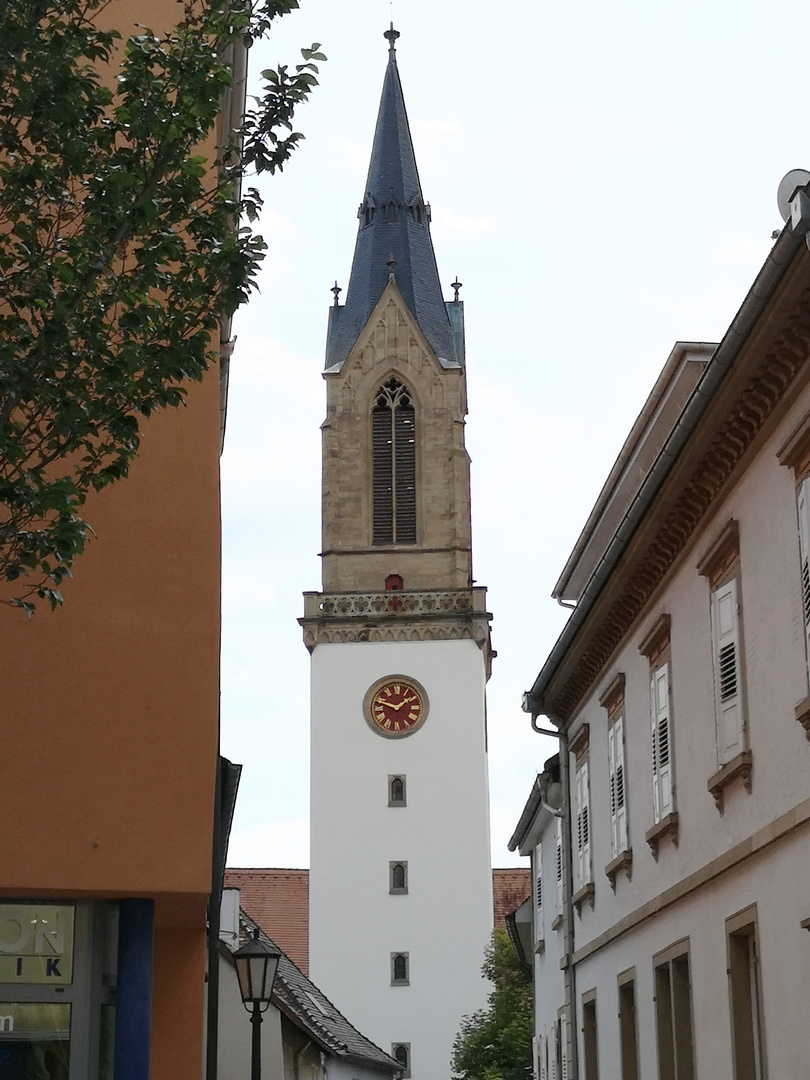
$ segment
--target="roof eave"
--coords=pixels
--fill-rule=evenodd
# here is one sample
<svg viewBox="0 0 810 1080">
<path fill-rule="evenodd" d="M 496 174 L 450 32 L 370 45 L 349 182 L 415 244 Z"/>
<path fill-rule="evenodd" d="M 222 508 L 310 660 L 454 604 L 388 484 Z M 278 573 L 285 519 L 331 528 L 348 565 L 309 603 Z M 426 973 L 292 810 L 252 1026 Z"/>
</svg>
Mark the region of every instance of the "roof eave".
<svg viewBox="0 0 810 1080">
<path fill-rule="evenodd" d="M 523 710 L 534 716 L 544 715 L 560 723 L 564 720 L 549 707 L 545 699 L 548 689 L 595 604 L 644 518 L 651 503 L 664 484 L 685 445 L 695 430 L 731 366 L 805 243 L 805 233 L 793 229 L 788 222 L 779 236 L 685 406 L 680 418 L 663 446 L 645 480 L 622 519 L 611 542 L 588 582 L 577 605 L 530 689 L 524 696 Z"/>
</svg>

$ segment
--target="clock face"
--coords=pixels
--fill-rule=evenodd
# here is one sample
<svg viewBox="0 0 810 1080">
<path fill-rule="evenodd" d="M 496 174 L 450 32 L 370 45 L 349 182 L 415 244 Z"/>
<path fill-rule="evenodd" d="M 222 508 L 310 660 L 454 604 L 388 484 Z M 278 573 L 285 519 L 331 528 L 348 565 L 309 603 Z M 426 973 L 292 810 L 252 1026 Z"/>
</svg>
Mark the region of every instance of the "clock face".
<svg viewBox="0 0 810 1080">
<path fill-rule="evenodd" d="M 400 737 L 412 734 L 425 720 L 428 707 L 427 697 L 423 688 L 414 680 L 405 676 L 391 675 L 373 684 L 365 696 L 364 711 L 367 720 L 375 731 L 387 737 Z"/>
</svg>

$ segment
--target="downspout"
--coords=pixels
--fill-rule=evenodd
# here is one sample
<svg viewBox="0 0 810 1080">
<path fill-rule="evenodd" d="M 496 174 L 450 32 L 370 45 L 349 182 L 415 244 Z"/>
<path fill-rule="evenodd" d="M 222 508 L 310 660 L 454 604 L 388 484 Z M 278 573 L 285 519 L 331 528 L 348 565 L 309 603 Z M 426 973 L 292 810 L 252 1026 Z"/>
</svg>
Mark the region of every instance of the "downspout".
<svg viewBox="0 0 810 1080">
<path fill-rule="evenodd" d="M 547 805 L 541 789 L 541 805 L 562 820 L 563 862 L 563 904 L 565 925 L 564 940 L 564 976 L 565 998 L 568 1015 L 569 1069 L 569 1080 L 579 1080 L 578 1061 L 576 973 L 573 961 L 574 951 L 573 854 L 569 751 L 567 733 L 562 729 L 541 728 L 537 722 L 538 713 L 531 711 L 531 727 L 536 733 L 558 738 L 560 747 L 560 776 L 563 793 L 563 810 L 557 810 Z"/>
<path fill-rule="evenodd" d="M 561 729 L 559 733 L 560 743 L 561 778 L 565 813 L 563 820 L 563 871 L 565 928 L 564 979 L 565 991 L 568 1007 L 568 1023 L 570 1080 L 579 1080 L 578 1061 L 576 970 L 573 960 L 574 952 L 573 858 L 570 769 L 568 742 L 567 734 Z"/>
<path fill-rule="evenodd" d="M 212 888 L 208 903 L 207 982 L 206 1064 L 205 1071 L 206 1080 L 218 1080 L 218 1024 L 219 1010 L 220 932 L 223 879 L 222 865 L 224 861 L 221 812 L 222 786 L 222 765 L 219 752 L 220 742 L 219 721 L 218 717 L 216 773 L 215 777 L 214 812 L 212 846 Z"/>
</svg>

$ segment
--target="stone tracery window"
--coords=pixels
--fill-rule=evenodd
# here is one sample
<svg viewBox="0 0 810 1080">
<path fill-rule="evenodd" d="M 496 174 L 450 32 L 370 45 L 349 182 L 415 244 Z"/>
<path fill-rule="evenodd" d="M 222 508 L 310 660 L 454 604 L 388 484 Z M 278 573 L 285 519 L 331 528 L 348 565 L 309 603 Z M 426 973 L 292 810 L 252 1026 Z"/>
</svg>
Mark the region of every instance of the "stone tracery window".
<svg viewBox="0 0 810 1080">
<path fill-rule="evenodd" d="M 415 413 L 410 391 L 398 380 L 392 376 L 378 390 L 372 411 L 372 431 L 373 545 L 416 542 L 415 449 Z"/>
</svg>

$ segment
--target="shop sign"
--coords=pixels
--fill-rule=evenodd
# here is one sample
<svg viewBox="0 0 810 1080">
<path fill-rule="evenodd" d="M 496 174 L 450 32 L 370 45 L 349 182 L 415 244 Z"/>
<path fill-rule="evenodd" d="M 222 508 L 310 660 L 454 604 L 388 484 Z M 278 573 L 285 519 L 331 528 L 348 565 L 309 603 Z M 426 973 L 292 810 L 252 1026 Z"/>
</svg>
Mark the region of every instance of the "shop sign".
<svg viewBox="0 0 810 1080">
<path fill-rule="evenodd" d="M 4 904 L 0 905 L 0 984 L 34 984 L 63 985 L 72 983 L 74 920 L 73 905 L 21 904 Z"/>
</svg>

